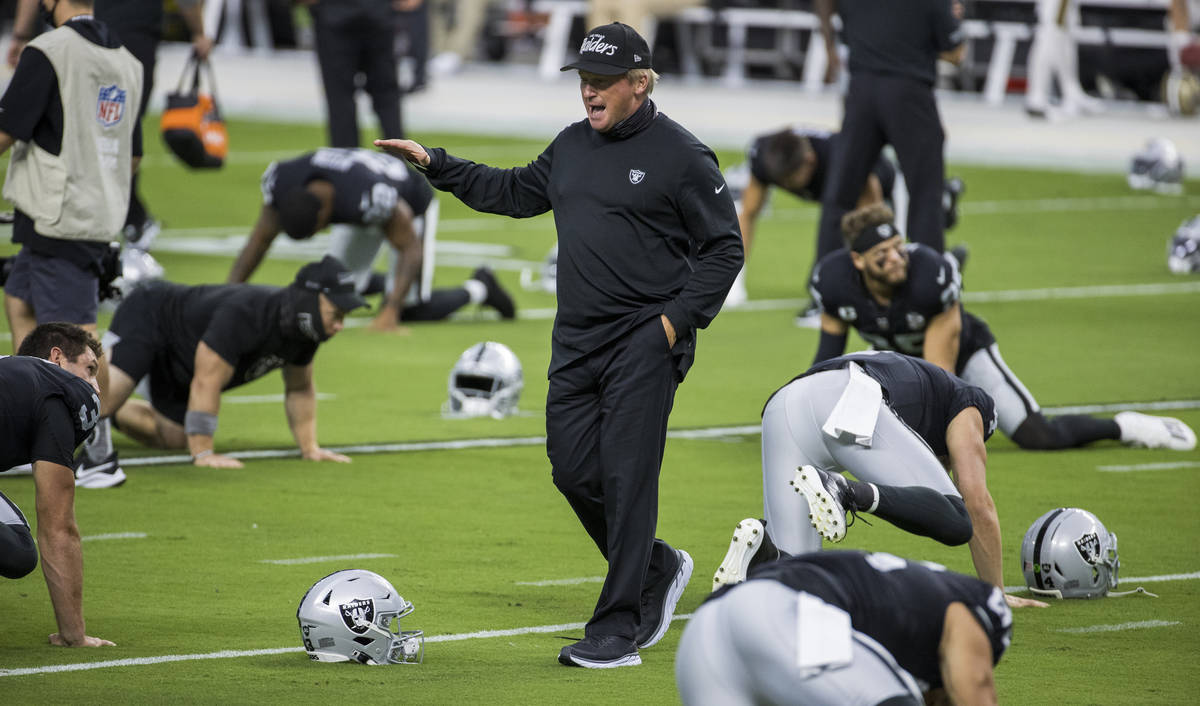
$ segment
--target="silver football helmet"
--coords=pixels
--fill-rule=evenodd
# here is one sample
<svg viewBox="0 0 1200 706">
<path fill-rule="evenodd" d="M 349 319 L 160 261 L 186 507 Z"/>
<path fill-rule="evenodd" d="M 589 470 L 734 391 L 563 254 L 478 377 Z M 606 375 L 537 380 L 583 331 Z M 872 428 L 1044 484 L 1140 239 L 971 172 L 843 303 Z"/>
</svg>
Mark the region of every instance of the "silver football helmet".
<svg viewBox="0 0 1200 706">
<path fill-rule="evenodd" d="M 1094 514 L 1078 508 L 1057 508 L 1046 513 L 1036 520 L 1025 534 L 1021 550 L 1021 563 L 1027 586 L 1033 593 L 1062 598 L 1096 598 L 1105 596 L 1117 586 L 1119 565 L 1117 536 L 1107 530 Z"/>
<path fill-rule="evenodd" d="M 1182 157 L 1174 143 L 1165 138 L 1155 138 L 1148 141 L 1145 146 L 1134 155 L 1127 178 L 1129 187 L 1140 190 L 1153 190 L 1160 193 L 1179 194 L 1183 189 L 1184 167 Z"/>
<path fill-rule="evenodd" d="M 371 665 L 392 664 L 416 664 L 423 660 L 423 630 L 400 630 L 400 619 L 414 611 L 413 603 L 405 600 L 387 580 L 375 573 L 364 570 L 343 570 L 326 576 L 311 587 L 300 602 L 297 615 L 304 647 L 311 660 L 326 662 L 354 662 Z"/>
<path fill-rule="evenodd" d="M 516 355 L 505 344 L 489 341 L 475 344 L 465 351 L 451 369 L 448 381 L 449 398 L 443 406 L 443 415 L 452 418 L 461 418 L 487 416 L 499 419 L 516 412 L 523 383 L 522 365 Z"/>
<path fill-rule="evenodd" d="M 1170 271 L 1177 274 L 1184 274 L 1200 272 L 1200 215 L 1196 215 L 1182 224 L 1174 235 L 1168 246 L 1167 264 Z"/>
</svg>

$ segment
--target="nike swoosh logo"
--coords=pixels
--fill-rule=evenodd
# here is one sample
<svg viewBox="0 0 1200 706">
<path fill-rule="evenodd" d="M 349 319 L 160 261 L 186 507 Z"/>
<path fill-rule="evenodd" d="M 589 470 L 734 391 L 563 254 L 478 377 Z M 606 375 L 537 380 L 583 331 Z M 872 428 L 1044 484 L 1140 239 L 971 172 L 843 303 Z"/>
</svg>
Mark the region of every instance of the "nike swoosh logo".
<svg viewBox="0 0 1200 706">
<path fill-rule="evenodd" d="M 723 184 L 719 187 L 715 188 L 714 194 L 718 194 L 722 192 L 721 191 L 725 188 L 726 184 Z"/>
</svg>

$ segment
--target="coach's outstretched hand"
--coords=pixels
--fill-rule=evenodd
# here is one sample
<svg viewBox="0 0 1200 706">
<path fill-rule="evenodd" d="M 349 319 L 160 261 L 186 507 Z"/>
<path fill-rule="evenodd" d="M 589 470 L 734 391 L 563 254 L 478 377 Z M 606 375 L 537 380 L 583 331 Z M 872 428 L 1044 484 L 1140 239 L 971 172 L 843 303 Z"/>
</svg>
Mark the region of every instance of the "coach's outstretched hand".
<svg viewBox="0 0 1200 706">
<path fill-rule="evenodd" d="M 376 139 L 373 144 L 393 156 L 402 158 L 418 166 L 425 167 L 430 163 L 430 157 L 423 147 L 414 141 L 403 139 Z"/>
</svg>

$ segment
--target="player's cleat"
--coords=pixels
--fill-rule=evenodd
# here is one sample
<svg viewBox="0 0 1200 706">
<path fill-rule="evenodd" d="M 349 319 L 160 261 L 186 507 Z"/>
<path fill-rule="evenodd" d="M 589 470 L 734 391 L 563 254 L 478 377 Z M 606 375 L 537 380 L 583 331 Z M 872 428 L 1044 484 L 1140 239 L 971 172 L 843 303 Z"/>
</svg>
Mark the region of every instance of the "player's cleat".
<svg viewBox="0 0 1200 706">
<path fill-rule="evenodd" d="M 958 269 L 960 273 L 964 270 L 968 258 L 970 253 L 968 246 L 965 244 L 961 243 L 951 248 L 949 252 L 952 257 L 954 257 L 958 264 Z"/>
<path fill-rule="evenodd" d="M 651 647 L 661 639 L 670 626 L 677 603 L 690 579 L 693 571 L 693 560 L 686 551 L 673 549 L 677 562 L 672 571 L 667 571 L 658 583 L 643 590 L 641 597 L 641 620 L 636 637 L 636 646 L 643 648 Z"/>
<path fill-rule="evenodd" d="M 483 303 L 495 309 L 503 319 L 510 320 L 515 318 L 515 305 L 510 295 L 503 289 L 490 269 L 486 267 L 480 267 L 473 272 L 472 278 L 484 284 L 487 290 L 486 297 Z"/>
<path fill-rule="evenodd" d="M 21 475 L 32 475 L 33 471 L 32 463 L 27 463 L 25 464 L 20 464 L 9 468 L 5 470 L 0 470 L 0 475 L 14 476 Z"/>
<path fill-rule="evenodd" d="M 951 177 L 944 182 L 943 197 L 944 227 L 945 230 L 953 229 L 957 222 L 958 218 L 958 201 L 965 192 L 965 184 L 961 178 L 957 177 Z"/>
<path fill-rule="evenodd" d="M 611 668 L 641 665 L 641 660 L 637 646 L 632 640 L 613 635 L 597 637 L 588 637 L 561 649 L 558 659 L 561 664 L 568 666 L 578 666 L 588 668 Z"/>
<path fill-rule="evenodd" d="M 124 227 L 122 232 L 129 247 L 144 252 L 150 249 L 161 231 L 161 225 L 157 220 L 148 217 L 141 225 L 128 224 Z"/>
<path fill-rule="evenodd" d="M 735 527 L 732 540 L 725 556 L 713 577 L 713 591 L 725 585 L 732 585 L 745 581 L 751 569 L 757 565 L 777 559 L 780 553 L 771 540 L 764 526 L 764 521 L 754 518 L 746 518 Z"/>
<path fill-rule="evenodd" d="M 797 313 L 794 319 L 794 325 L 801 328 L 819 329 L 820 325 L 821 309 L 814 303 L 810 303 L 806 308 Z"/>
<path fill-rule="evenodd" d="M 88 460 L 86 453 L 81 452 L 75 460 L 75 483 L 76 487 L 93 489 L 117 487 L 125 482 L 126 476 L 119 464 L 117 454 L 114 450 L 102 462 L 94 463 Z"/>
<path fill-rule="evenodd" d="M 1196 447 L 1196 435 L 1188 425 L 1176 418 L 1153 416 L 1131 411 L 1117 413 L 1114 418 L 1120 430 L 1120 441 L 1128 445 L 1150 448 L 1162 448 L 1181 451 L 1190 451 Z"/>
<path fill-rule="evenodd" d="M 798 468 L 790 484 L 796 492 L 804 494 L 809 506 L 809 518 L 812 524 L 824 538 L 832 542 L 839 542 L 845 537 L 847 525 L 846 512 L 855 510 L 849 484 L 841 474 L 824 471 L 808 465 Z"/>
</svg>

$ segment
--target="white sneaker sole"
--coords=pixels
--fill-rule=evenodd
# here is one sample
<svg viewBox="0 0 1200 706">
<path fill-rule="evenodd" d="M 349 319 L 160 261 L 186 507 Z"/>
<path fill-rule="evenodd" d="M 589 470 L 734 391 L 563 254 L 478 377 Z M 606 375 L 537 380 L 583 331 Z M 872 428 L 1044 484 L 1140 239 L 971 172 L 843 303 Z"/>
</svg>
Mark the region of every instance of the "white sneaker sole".
<svg viewBox="0 0 1200 706">
<path fill-rule="evenodd" d="M 593 669 L 603 669 L 642 665 L 640 654 L 634 653 L 617 659 L 608 661 L 597 661 L 589 660 L 572 655 L 568 656 L 571 662 L 578 666 Z"/>
<path fill-rule="evenodd" d="M 845 538 L 846 528 L 844 509 L 827 492 L 815 468 L 808 465 L 799 467 L 790 483 L 795 492 L 803 494 L 809 505 L 809 518 L 812 525 L 824 539 L 833 542 L 840 542 Z"/>
<path fill-rule="evenodd" d="M 730 545 L 725 556 L 713 577 L 713 591 L 718 590 L 721 586 L 738 584 L 746 580 L 750 561 L 761 547 L 765 533 L 761 522 L 755 518 L 747 518 L 740 522 L 735 528 Z"/>
<path fill-rule="evenodd" d="M 76 477 L 75 484 L 77 488 L 98 489 L 109 488 L 118 486 L 124 483 L 127 478 L 123 470 L 118 466 L 113 471 L 95 470 L 81 473 Z"/>
<path fill-rule="evenodd" d="M 660 641 L 670 627 L 677 604 L 692 575 L 694 564 L 692 558 L 685 550 L 675 550 L 682 556 L 682 562 L 674 577 L 665 598 L 662 615 L 658 627 L 651 637 L 644 642 L 638 644 L 638 648 L 648 648 Z"/>
<path fill-rule="evenodd" d="M 1176 418 L 1154 416 L 1131 411 L 1117 413 L 1114 418 L 1121 430 L 1122 442 L 1128 445 L 1149 448 L 1162 448 L 1179 451 L 1190 451 L 1196 448 L 1196 435 L 1188 425 Z"/>
</svg>

